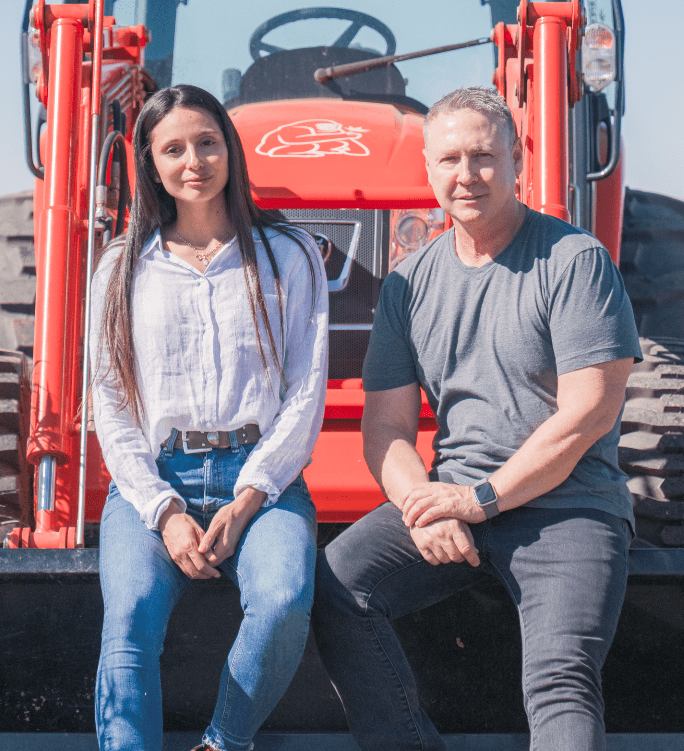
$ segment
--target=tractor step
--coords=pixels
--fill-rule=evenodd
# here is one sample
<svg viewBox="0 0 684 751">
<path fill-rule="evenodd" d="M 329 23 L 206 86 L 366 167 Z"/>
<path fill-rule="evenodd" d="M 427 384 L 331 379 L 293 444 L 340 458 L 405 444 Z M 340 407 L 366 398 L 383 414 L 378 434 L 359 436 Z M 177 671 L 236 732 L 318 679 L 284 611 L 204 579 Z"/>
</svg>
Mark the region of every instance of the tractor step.
<svg viewBox="0 0 684 751">
<path fill-rule="evenodd" d="M 349 734 L 341 733 L 294 733 L 290 734 L 262 733 L 255 738 L 255 751 L 358 751 L 358 747 Z M 0 735 L 0 751 L 42 751 L 46 749 L 53 751 L 98 751 L 95 734 L 63 734 L 13 733 Z M 444 734 L 447 751 L 528 751 L 530 737 L 526 734 Z M 634 733 L 630 734 L 607 734 L 607 751 L 684 751 L 684 733 Z M 177 732 L 165 734 L 162 751 L 189 751 L 198 741 L 198 733 Z"/>
</svg>

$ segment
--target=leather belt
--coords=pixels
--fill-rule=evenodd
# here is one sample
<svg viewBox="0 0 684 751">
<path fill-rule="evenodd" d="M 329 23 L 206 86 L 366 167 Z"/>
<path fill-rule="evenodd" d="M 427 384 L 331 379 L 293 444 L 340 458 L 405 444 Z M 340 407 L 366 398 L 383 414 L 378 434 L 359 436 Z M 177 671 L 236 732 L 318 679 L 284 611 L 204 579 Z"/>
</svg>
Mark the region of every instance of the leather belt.
<svg viewBox="0 0 684 751">
<path fill-rule="evenodd" d="M 257 425 L 249 423 L 233 431 L 178 431 L 174 443 L 174 449 L 183 449 L 185 453 L 210 451 L 217 448 L 222 449 L 235 448 L 240 445 L 257 443 L 262 436 Z M 161 448 L 167 448 L 168 438 L 161 444 Z"/>
</svg>

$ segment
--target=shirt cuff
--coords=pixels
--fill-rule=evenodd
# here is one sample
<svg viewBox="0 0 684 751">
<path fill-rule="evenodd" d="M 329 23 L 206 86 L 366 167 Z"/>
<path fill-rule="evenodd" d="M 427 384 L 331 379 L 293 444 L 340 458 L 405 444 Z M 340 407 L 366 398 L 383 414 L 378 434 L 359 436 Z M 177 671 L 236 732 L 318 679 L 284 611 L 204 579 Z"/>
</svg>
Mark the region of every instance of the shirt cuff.
<svg viewBox="0 0 684 751">
<path fill-rule="evenodd" d="M 160 493 L 151 501 L 147 504 L 140 514 L 141 519 L 150 530 L 158 530 L 159 521 L 161 516 L 168 508 L 171 502 L 174 500 L 184 513 L 187 508 L 187 502 L 171 490 L 165 490 Z"/>
<path fill-rule="evenodd" d="M 234 497 L 237 497 L 242 490 L 248 486 L 266 493 L 267 497 L 262 504 L 262 509 L 275 504 L 281 494 L 281 490 L 276 487 L 266 476 L 258 476 L 241 480 L 234 486 Z"/>
</svg>

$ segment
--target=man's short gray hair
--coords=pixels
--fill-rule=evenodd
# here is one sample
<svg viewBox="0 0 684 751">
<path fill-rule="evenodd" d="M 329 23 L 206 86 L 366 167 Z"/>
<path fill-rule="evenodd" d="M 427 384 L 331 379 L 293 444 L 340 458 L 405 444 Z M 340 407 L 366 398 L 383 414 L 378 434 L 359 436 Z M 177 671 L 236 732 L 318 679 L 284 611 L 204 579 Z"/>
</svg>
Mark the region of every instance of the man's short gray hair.
<svg viewBox="0 0 684 751">
<path fill-rule="evenodd" d="M 515 127 L 509 107 L 496 89 L 483 87 L 459 88 L 446 95 L 432 106 L 425 117 L 424 124 L 424 138 L 427 147 L 429 127 L 432 121 L 439 115 L 453 112 L 464 109 L 470 109 L 483 115 L 495 122 L 502 132 L 508 135 L 511 143 L 516 139 Z"/>
</svg>

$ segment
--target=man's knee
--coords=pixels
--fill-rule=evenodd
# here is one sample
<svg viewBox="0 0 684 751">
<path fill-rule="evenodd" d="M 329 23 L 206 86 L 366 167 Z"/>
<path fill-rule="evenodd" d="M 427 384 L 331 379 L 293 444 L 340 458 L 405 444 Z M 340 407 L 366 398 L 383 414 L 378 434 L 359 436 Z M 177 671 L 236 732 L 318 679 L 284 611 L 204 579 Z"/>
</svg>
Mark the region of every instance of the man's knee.
<svg viewBox="0 0 684 751">
<path fill-rule="evenodd" d="M 359 608 L 352 594 L 353 582 L 349 580 L 346 567 L 336 565 L 338 561 L 331 546 L 335 545 L 334 541 L 330 546 L 318 553 L 315 578 L 314 617 L 322 617 L 329 616 L 341 609 L 349 609 L 353 610 Z"/>
<path fill-rule="evenodd" d="M 537 716 L 551 716 L 568 712 L 587 712 L 601 716 L 603 709 L 601 681 L 601 672 L 602 660 L 600 655 L 592 655 L 590 650 L 568 648 L 561 653 L 560 643 L 552 655 L 549 650 L 526 655 L 524 674 L 524 688 L 526 708 L 529 714 Z"/>
</svg>

